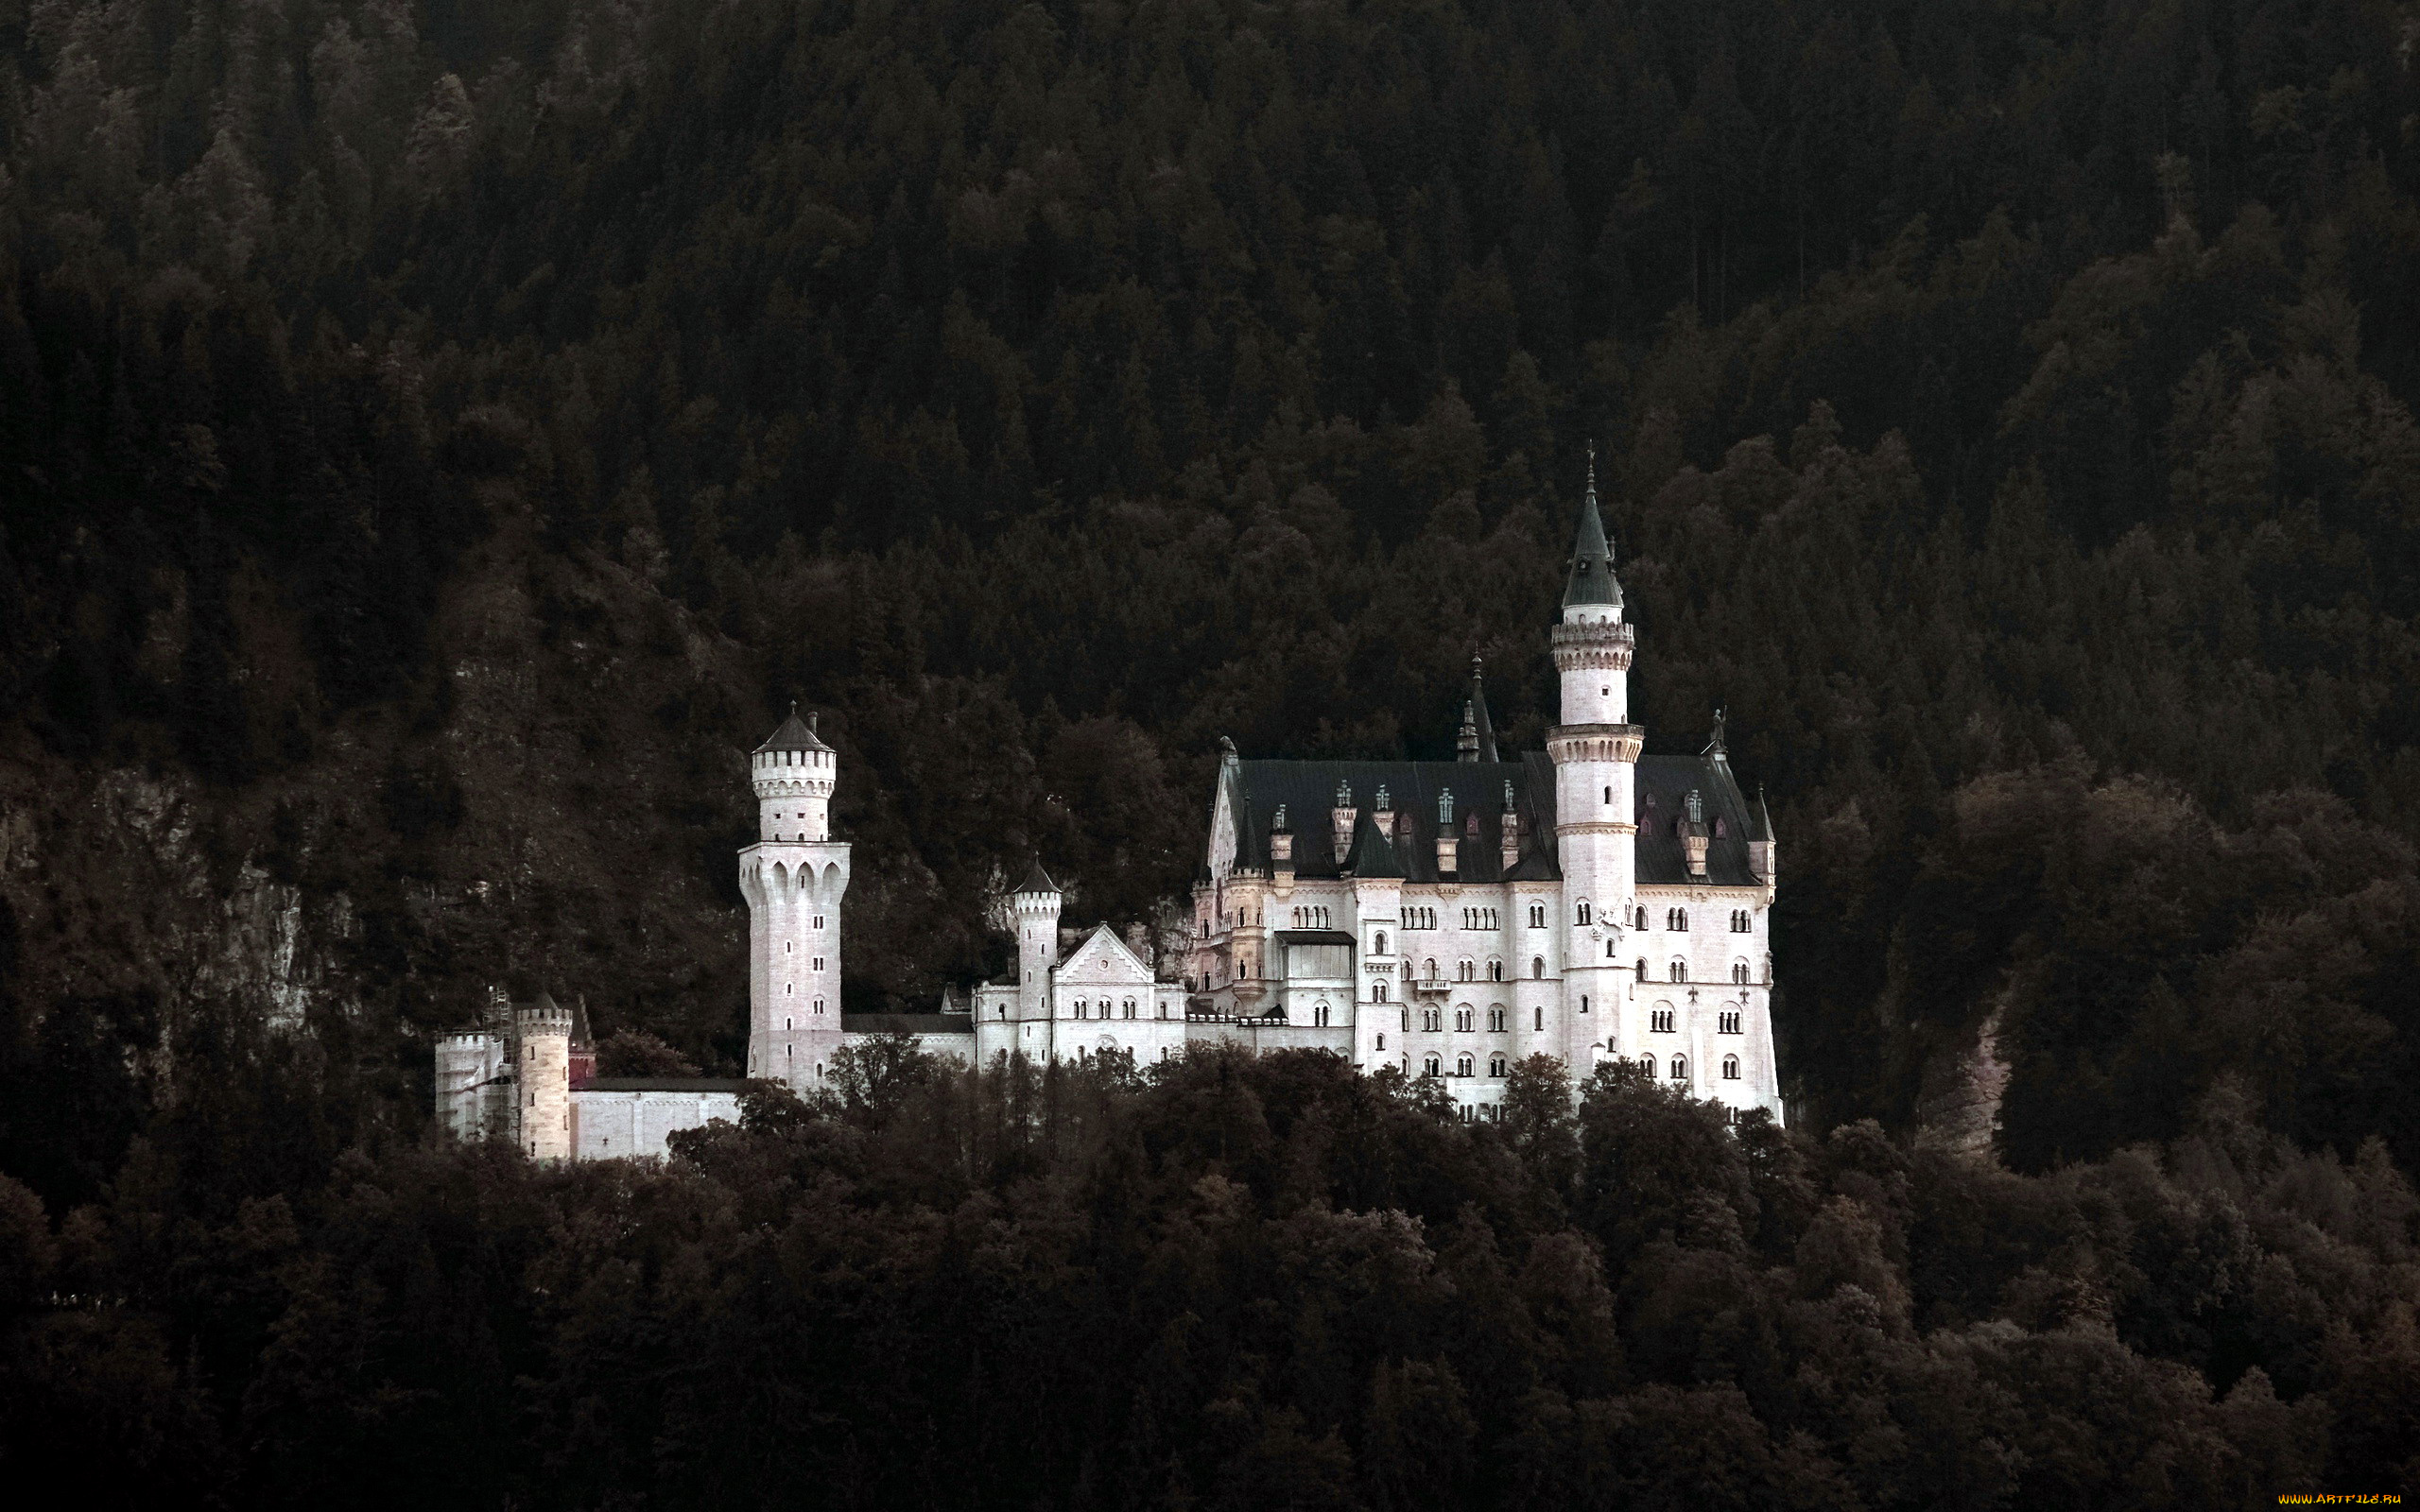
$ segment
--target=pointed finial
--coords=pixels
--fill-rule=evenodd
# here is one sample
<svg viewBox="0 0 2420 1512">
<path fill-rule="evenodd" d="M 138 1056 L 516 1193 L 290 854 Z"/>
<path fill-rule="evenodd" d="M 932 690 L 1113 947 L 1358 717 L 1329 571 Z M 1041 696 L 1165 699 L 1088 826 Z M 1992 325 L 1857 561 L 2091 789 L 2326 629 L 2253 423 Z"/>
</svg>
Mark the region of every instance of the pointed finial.
<svg viewBox="0 0 2420 1512">
<path fill-rule="evenodd" d="M 1594 496 L 1596 489 L 1595 470 L 1596 466 L 1596 451 L 1592 437 L 1586 444 L 1587 463 L 1587 476 L 1586 489 L 1589 495 Z"/>
</svg>

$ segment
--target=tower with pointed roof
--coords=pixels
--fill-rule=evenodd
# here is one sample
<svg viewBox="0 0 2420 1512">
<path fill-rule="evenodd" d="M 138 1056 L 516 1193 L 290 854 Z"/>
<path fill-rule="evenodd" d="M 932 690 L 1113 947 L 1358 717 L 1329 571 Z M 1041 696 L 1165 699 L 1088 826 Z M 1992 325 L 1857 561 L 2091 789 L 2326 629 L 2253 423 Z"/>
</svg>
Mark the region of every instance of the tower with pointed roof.
<svg viewBox="0 0 2420 1512">
<path fill-rule="evenodd" d="M 1628 721 L 1627 679 L 1634 644 L 1597 497 L 1593 455 L 1581 507 L 1560 619 L 1550 633 L 1550 649 L 1559 677 L 1560 722 L 1547 736 L 1557 792 L 1555 842 L 1563 879 L 1564 982 L 1553 1041 L 1566 1059 L 1585 1063 L 1582 1048 L 1616 1034 L 1616 1003 L 1634 970 L 1626 947 L 1635 891 L 1635 773 L 1645 731 Z"/>
<path fill-rule="evenodd" d="M 787 718 L 751 756 L 751 782 L 760 809 L 760 839 L 739 854 L 740 884 L 751 912 L 749 1075 L 784 1081 L 802 1094 L 825 1081 L 842 1040 L 839 914 L 850 875 L 850 845 L 832 839 L 828 808 L 836 779 L 836 753 L 818 734 L 815 713 L 802 718 L 794 703 Z"/>
<path fill-rule="evenodd" d="M 1052 974 L 1058 960 L 1058 932 L 1064 896 L 1037 858 L 1011 899 L 1017 932 L 1017 1019 L 1024 1023 L 1045 1025 L 1052 1017 Z M 1033 1053 L 1047 1054 L 1047 1044 Z"/>
</svg>

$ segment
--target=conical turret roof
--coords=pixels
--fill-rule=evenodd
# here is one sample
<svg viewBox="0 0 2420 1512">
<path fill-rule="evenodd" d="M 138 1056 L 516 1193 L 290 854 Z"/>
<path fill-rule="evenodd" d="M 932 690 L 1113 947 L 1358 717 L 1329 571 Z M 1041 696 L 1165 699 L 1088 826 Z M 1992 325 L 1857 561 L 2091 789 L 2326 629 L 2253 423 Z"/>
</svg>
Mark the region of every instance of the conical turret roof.
<svg viewBox="0 0 2420 1512">
<path fill-rule="evenodd" d="M 1591 605 L 1621 606 L 1622 598 L 1614 569 L 1613 553 L 1599 511 L 1594 477 L 1594 461 L 1592 454 L 1586 486 L 1581 507 L 1564 603 L 1565 607 Z"/>
<path fill-rule="evenodd" d="M 820 740 L 815 729 L 816 714 L 810 713 L 803 720 L 798 712 L 797 703 L 793 701 L 787 717 L 757 749 L 757 753 L 777 750 L 828 751 L 832 748 Z"/>
<path fill-rule="evenodd" d="M 1024 881 L 1016 889 L 1016 894 L 1059 894 L 1062 890 L 1048 875 L 1037 857 Z"/>
</svg>

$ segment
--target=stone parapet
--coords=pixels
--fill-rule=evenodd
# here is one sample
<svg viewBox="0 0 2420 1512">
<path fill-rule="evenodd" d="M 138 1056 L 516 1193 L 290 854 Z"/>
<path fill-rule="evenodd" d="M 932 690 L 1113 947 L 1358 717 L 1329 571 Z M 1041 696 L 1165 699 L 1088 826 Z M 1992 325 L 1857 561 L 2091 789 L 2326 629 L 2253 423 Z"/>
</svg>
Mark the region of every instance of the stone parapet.
<svg viewBox="0 0 2420 1512">
<path fill-rule="evenodd" d="M 1618 621 L 1557 624 L 1552 627 L 1550 641 L 1552 658 L 1559 673 L 1580 669 L 1627 671 L 1632 662 L 1634 647 L 1634 629 L 1629 623 Z"/>
</svg>

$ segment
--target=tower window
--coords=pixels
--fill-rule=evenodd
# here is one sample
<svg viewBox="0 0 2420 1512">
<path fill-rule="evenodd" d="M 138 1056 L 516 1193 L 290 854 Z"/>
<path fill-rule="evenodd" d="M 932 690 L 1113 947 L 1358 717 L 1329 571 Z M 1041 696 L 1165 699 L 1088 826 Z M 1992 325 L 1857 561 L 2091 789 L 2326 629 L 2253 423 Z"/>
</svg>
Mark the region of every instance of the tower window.
<svg viewBox="0 0 2420 1512">
<path fill-rule="evenodd" d="M 1635 963 L 1635 972 L 1637 981 L 1644 984 L 1648 979 L 1648 964 L 1644 958 L 1638 958 Z"/>
<path fill-rule="evenodd" d="M 1671 1058 L 1669 1074 L 1669 1078 L 1674 1081 L 1684 1081 L 1687 1078 L 1686 1060 L 1685 1056 L 1676 1055 Z"/>
<path fill-rule="evenodd" d="M 1590 904 L 1585 901 L 1580 901 L 1576 906 L 1576 921 L 1579 926 L 1585 927 L 1589 925 L 1591 921 Z"/>
<path fill-rule="evenodd" d="M 1613 791 L 1610 785 L 1603 788 L 1603 802 L 1610 807 L 1613 801 Z"/>
<path fill-rule="evenodd" d="M 1651 1032 L 1659 1033 L 1674 1033 L 1674 1011 L 1668 1008 L 1663 1008 L 1651 1011 Z"/>
<path fill-rule="evenodd" d="M 1501 1032 L 1507 1028 L 1507 1011 L 1502 1005 L 1494 1005 L 1488 1010 L 1488 1027 L 1491 1032 Z"/>
<path fill-rule="evenodd" d="M 1438 1077 L 1441 1074 L 1441 1057 L 1435 1055 L 1429 1055 L 1424 1058 L 1424 1074 L 1429 1077 Z"/>
<path fill-rule="evenodd" d="M 1544 973 L 1544 962 L 1542 956 L 1534 956 L 1532 962 L 1532 980 L 1542 980 Z"/>
<path fill-rule="evenodd" d="M 1506 1074 L 1506 1058 L 1500 1054 L 1490 1057 L 1488 1074 L 1494 1078 L 1502 1078 Z"/>
<path fill-rule="evenodd" d="M 1543 1031 L 1543 1006 L 1534 1006 L 1533 1011 L 1533 1030 Z"/>
<path fill-rule="evenodd" d="M 1469 1032 L 1473 1027 L 1473 1010 L 1466 1005 L 1457 1007 L 1455 1016 L 1457 1032 Z"/>
<path fill-rule="evenodd" d="M 1639 1064 L 1646 1075 L 1651 1078 L 1656 1074 L 1657 1065 L 1655 1057 L 1651 1054 L 1640 1057 Z"/>
<path fill-rule="evenodd" d="M 1679 958 L 1674 958 L 1669 964 L 1669 981 L 1676 983 L 1682 983 L 1687 981 L 1686 963 Z"/>
<path fill-rule="evenodd" d="M 1529 928 L 1544 928 L 1546 923 L 1545 917 L 1545 907 L 1543 903 L 1531 902 L 1529 909 Z"/>
<path fill-rule="evenodd" d="M 1458 1057 L 1456 1074 L 1460 1077 L 1468 1077 L 1473 1074 L 1474 1059 L 1472 1056 L 1466 1054 Z"/>
<path fill-rule="evenodd" d="M 1735 984 L 1745 985 L 1750 981 L 1749 965 L 1744 961 L 1734 962 L 1732 972 L 1732 978 Z"/>
<path fill-rule="evenodd" d="M 1719 1015 L 1718 1033 L 1729 1035 L 1737 1035 L 1741 1033 L 1741 1013 L 1735 1011 L 1725 1011 Z"/>
</svg>

